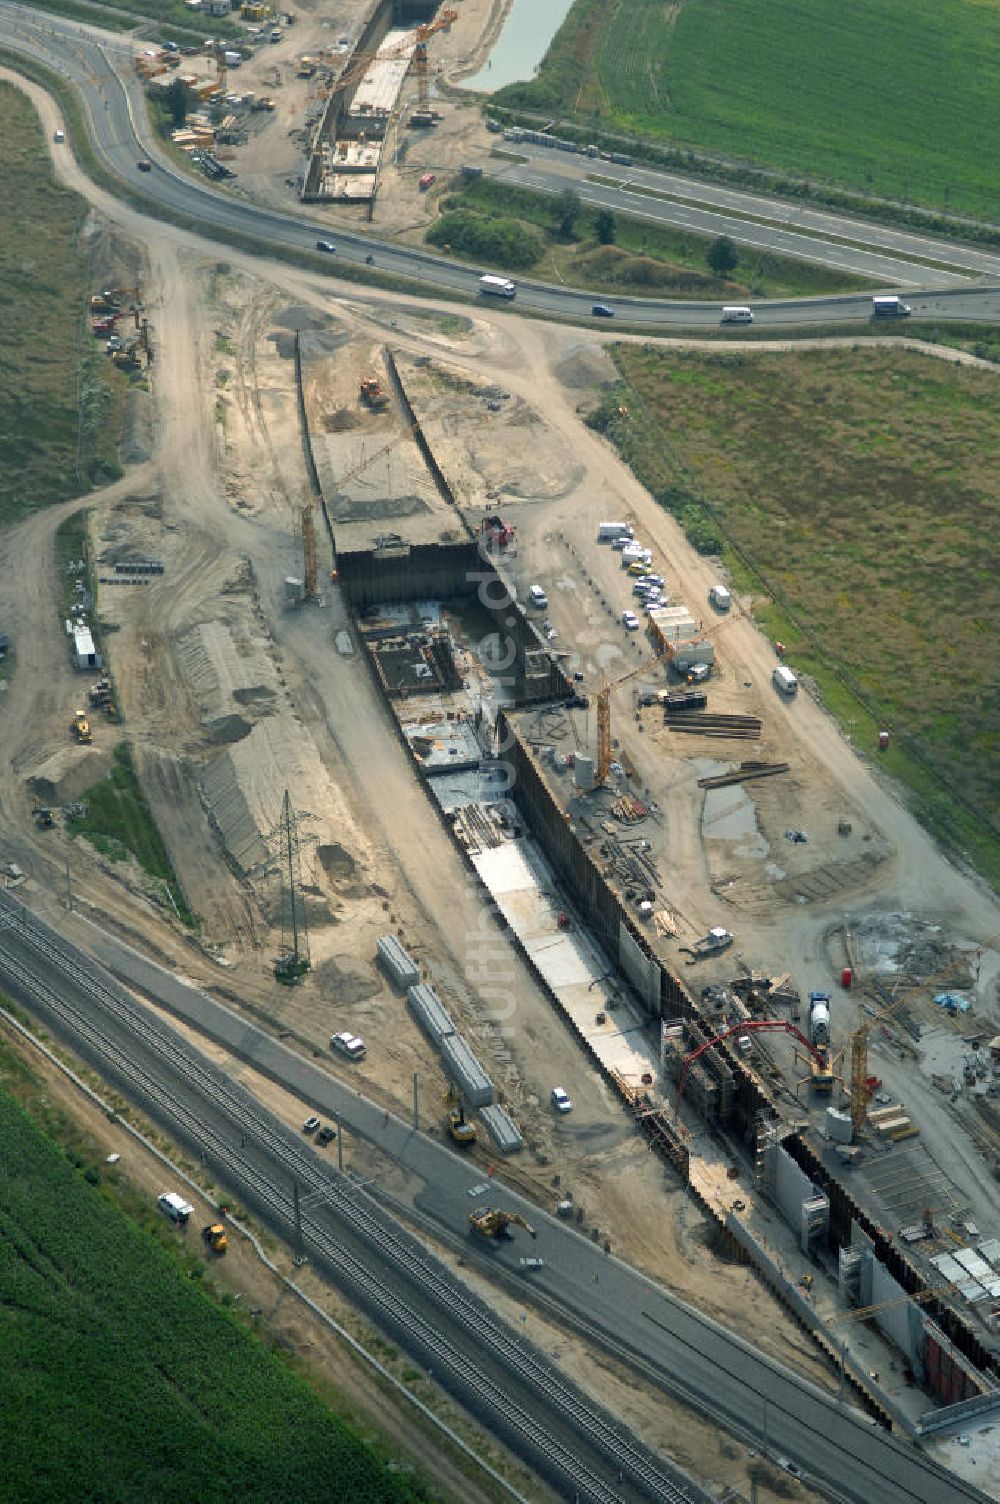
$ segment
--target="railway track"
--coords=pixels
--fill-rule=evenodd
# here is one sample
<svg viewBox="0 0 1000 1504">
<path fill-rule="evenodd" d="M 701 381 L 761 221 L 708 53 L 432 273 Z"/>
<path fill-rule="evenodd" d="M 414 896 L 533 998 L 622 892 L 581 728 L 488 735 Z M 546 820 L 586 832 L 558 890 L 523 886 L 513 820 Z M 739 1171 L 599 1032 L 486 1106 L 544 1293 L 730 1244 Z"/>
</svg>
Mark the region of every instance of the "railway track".
<svg viewBox="0 0 1000 1504">
<path fill-rule="evenodd" d="M 637 1498 L 671 1504 L 695 1504 L 696 1491 L 678 1483 L 632 1435 L 584 1398 L 544 1357 L 507 1327 L 408 1236 L 350 1179 L 323 1165 L 244 1091 L 133 1001 L 95 965 L 85 961 L 21 905 L 5 895 L 0 902 L 0 966 L 21 993 L 54 1018 L 133 1093 L 201 1152 L 208 1164 L 281 1228 L 295 1228 L 295 1186 L 299 1190 L 300 1227 L 311 1258 L 322 1264 L 434 1371 L 435 1376 L 556 1485 L 597 1504 Z M 107 1030 L 109 1021 L 126 1030 L 131 1042 L 127 1048 Z M 180 1082 L 197 1096 L 193 1106 L 170 1084 Z M 588 1461 L 564 1439 L 567 1432 L 591 1455 Z M 41 974 L 43 967 L 56 972 L 68 989 Z M 603 1476 L 593 1461 L 601 1458 L 611 1475 Z"/>
</svg>

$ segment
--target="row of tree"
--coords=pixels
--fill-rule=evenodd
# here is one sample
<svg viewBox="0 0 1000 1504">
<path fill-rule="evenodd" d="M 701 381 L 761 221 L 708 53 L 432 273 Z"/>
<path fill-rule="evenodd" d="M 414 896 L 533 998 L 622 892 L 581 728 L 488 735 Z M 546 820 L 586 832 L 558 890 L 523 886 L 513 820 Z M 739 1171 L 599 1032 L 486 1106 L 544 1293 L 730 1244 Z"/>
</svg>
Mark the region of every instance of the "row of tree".
<svg viewBox="0 0 1000 1504">
<path fill-rule="evenodd" d="M 711 243 L 706 254 L 706 261 L 711 271 L 718 277 L 726 277 L 735 269 L 740 259 L 735 243 L 727 236 L 719 236 Z M 562 239 L 570 240 L 574 238 L 577 222 L 583 209 L 582 201 L 579 194 L 571 188 L 567 188 L 560 195 L 557 202 L 558 206 L 557 232 Z M 594 217 L 594 228 L 597 241 L 604 246 L 616 243 L 617 227 L 614 213 L 609 208 L 600 208 Z"/>
</svg>

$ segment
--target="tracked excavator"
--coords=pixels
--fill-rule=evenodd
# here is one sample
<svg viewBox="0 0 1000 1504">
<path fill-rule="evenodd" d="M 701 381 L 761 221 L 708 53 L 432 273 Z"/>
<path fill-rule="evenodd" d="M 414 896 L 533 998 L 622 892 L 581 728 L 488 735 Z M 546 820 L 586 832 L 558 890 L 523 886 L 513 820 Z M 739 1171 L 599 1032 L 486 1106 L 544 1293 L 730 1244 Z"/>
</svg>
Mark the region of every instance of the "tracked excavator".
<svg viewBox="0 0 1000 1504">
<path fill-rule="evenodd" d="M 535 1229 L 519 1214 L 485 1206 L 471 1213 L 469 1219 L 472 1230 L 482 1237 L 499 1240 L 512 1237 L 509 1229 L 516 1225 L 527 1231 L 533 1239 L 537 1236 Z"/>
<path fill-rule="evenodd" d="M 382 411 L 388 406 L 389 398 L 382 388 L 378 379 L 374 377 L 361 379 L 359 392 L 362 403 L 374 411 Z"/>
</svg>

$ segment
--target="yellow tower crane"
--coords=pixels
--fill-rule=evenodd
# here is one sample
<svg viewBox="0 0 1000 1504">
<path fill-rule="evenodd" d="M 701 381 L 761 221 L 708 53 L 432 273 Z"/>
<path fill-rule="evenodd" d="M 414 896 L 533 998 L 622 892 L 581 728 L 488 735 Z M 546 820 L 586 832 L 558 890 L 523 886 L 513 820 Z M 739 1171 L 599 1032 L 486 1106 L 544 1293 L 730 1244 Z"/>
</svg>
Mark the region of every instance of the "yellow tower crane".
<svg viewBox="0 0 1000 1504">
<path fill-rule="evenodd" d="M 862 1307 L 853 1307 L 828 1318 L 827 1325 L 832 1325 L 855 1320 L 865 1320 L 882 1311 L 909 1301 L 915 1304 L 919 1304 L 942 1295 L 953 1293 L 957 1290 L 957 1285 L 953 1282 L 928 1288 L 913 1294 L 907 1294 Z"/>
<path fill-rule="evenodd" d="M 362 79 L 376 59 L 383 61 L 399 58 L 409 53 L 412 47 L 412 66 L 418 81 L 419 108 L 427 108 L 427 43 L 430 37 L 440 31 L 449 29 L 458 16 L 458 11 L 445 8 L 433 21 L 417 26 L 415 43 L 409 39 L 388 50 L 363 53 L 356 56 L 351 67 L 341 74 L 332 87 L 332 92 L 343 92 Z"/>
<path fill-rule="evenodd" d="M 904 998 L 894 998 L 890 1004 L 879 1012 L 865 1019 L 855 1031 L 851 1039 L 851 1064 L 850 1093 L 852 1132 L 855 1139 L 861 1135 L 866 1126 L 868 1105 L 867 1079 L 868 1073 L 868 1037 L 872 1027 L 884 1021 L 904 1003 Z"/>
<path fill-rule="evenodd" d="M 612 692 L 643 673 L 647 673 L 658 663 L 673 656 L 675 649 L 673 644 L 667 644 L 656 653 L 651 661 L 642 663 L 615 680 L 602 686 L 597 697 L 597 744 L 598 752 L 595 779 L 597 787 L 604 786 L 610 775 L 612 756 L 611 713 L 610 705 Z"/>
<path fill-rule="evenodd" d="M 431 36 L 442 30 L 449 30 L 454 21 L 458 19 L 458 12 L 453 9 L 443 9 L 433 21 L 419 26 L 417 30 L 417 37 L 412 66 L 417 81 L 418 91 L 418 111 L 423 112 L 427 110 L 429 101 L 427 42 Z"/>
<path fill-rule="evenodd" d="M 953 972 L 954 967 L 950 965 L 918 983 L 912 982 L 907 985 L 907 995 L 896 996 L 903 982 L 897 981 L 889 1004 L 880 1011 L 862 1021 L 851 1040 L 851 1068 L 850 1089 L 852 1130 L 855 1137 L 863 1132 L 867 1120 L 868 1038 L 872 1028 L 883 1023 L 905 1003 L 910 992 L 917 986 L 930 989 L 941 984 Z"/>
</svg>

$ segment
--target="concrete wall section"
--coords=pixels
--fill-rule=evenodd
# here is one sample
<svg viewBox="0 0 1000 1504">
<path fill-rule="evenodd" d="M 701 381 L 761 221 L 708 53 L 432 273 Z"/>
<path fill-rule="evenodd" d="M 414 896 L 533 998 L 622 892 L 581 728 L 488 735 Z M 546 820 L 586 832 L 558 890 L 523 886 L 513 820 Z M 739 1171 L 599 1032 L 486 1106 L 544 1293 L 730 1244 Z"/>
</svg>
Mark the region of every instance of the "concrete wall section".
<svg viewBox="0 0 1000 1504">
<path fill-rule="evenodd" d="M 516 727 L 501 710 L 498 723 L 500 755 L 507 762 L 511 796 L 556 873 L 578 907 L 600 946 L 612 957 L 620 954 L 619 936 L 622 929 L 629 933 L 639 953 L 651 957 L 647 943 L 638 931 L 617 895 L 611 890 L 547 786 L 528 746 L 521 739 Z M 652 958 L 658 975 L 656 1012 L 673 1017 L 689 1013 L 692 1005 L 689 995 L 675 981 L 673 989 L 662 967 Z M 663 1009 L 664 993 L 670 993 L 670 1006 Z"/>
<path fill-rule="evenodd" d="M 862 1210 L 845 1187 L 835 1180 L 806 1142 L 794 1134 L 784 1141 L 784 1146 L 811 1179 L 826 1192 L 830 1201 L 830 1245 L 833 1250 L 857 1240 L 853 1225 L 862 1230 L 870 1241 L 877 1257 L 909 1295 L 929 1289 L 926 1280 L 893 1243 L 893 1239 Z M 968 1322 L 938 1299 L 931 1297 L 923 1302 L 923 1309 L 941 1328 L 944 1335 L 974 1370 L 982 1370 L 995 1384 L 1000 1377 L 1000 1356 L 986 1348 Z M 931 1366 L 929 1361 L 926 1369 L 931 1379 Z"/>
<path fill-rule="evenodd" d="M 995 1423 L 1000 1417 L 1000 1392 L 979 1395 L 931 1412 L 921 1418 L 917 1428 L 918 1435 L 935 1434 L 939 1435 L 947 1431 L 974 1425 L 981 1426 L 988 1420 Z"/>
<path fill-rule="evenodd" d="M 737 1215 L 731 1212 L 726 1216 L 725 1227 L 734 1244 L 746 1254 L 747 1260 L 810 1334 L 827 1357 L 842 1367 L 844 1377 L 862 1401 L 865 1407 L 885 1429 L 890 1429 L 894 1423 L 909 1431 L 913 1428 L 903 1413 L 893 1408 L 889 1410 L 887 1397 L 873 1384 L 863 1366 L 846 1348 L 834 1345 L 822 1320 L 797 1286 L 793 1284 L 771 1256 Z"/>
<path fill-rule="evenodd" d="M 783 1147 L 778 1145 L 775 1164 L 774 1195 L 783 1216 L 791 1227 L 798 1228 L 800 1220 L 800 1209 L 803 1202 L 814 1194 L 814 1187 L 810 1179 Z"/>
<path fill-rule="evenodd" d="M 885 1306 L 875 1314 L 876 1324 L 884 1334 L 904 1355 L 916 1374 L 921 1372 L 923 1365 L 924 1332 L 925 1320 L 920 1308 L 907 1298 L 906 1292 L 883 1265 L 875 1262 L 872 1273 L 872 1304 Z"/>
<path fill-rule="evenodd" d="M 368 549 L 337 554 L 338 579 L 347 601 L 355 609 L 379 603 L 392 603 L 431 599 L 457 600 L 472 597 L 483 567 L 476 542 L 470 540 L 459 545 L 415 544 L 408 547 L 378 551 Z"/>
<path fill-rule="evenodd" d="M 455 509 L 457 517 L 464 531 L 472 536 L 470 529 L 459 509 L 458 502 L 425 436 L 411 404 L 404 385 L 400 377 L 392 350 L 384 346 L 383 352 L 389 377 L 414 437 L 442 498 Z"/>
<path fill-rule="evenodd" d="M 495 621 L 497 632 L 481 645 L 484 658 L 503 684 L 512 703 L 522 705 L 564 699 L 571 687 L 558 663 L 550 658 L 534 627 L 508 593 L 507 586 L 489 559 L 482 554 L 477 541 L 454 544 L 415 544 L 378 550 L 360 550 L 337 553 L 338 580 L 347 602 L 357 612 L 368 606 L 428 600 L 476 601 Z"/>
<path fill-rule="evenodd" d="M 660 1014 L 661 976 L 661 967 L 654 957 L 639 945 L 625 925 L 620 922 L 618 954 L 619 964 L 648 1010 L 654 1014 Z"/>
</svg>

